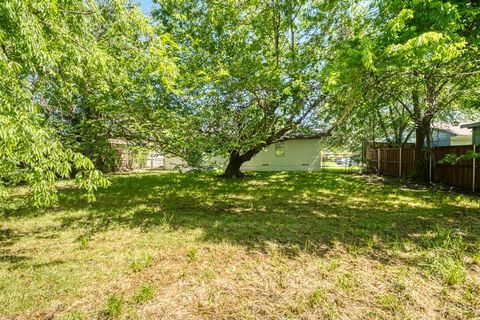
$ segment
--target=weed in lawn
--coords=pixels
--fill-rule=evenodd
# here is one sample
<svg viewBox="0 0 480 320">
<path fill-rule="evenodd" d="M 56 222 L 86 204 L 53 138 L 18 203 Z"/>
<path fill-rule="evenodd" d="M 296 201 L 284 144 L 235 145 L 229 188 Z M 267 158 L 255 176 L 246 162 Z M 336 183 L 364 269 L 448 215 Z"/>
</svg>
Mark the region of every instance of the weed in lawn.
<svg viewBox="0 0 480 320">
<path fill-rule="evenodd" d="M 474 256 L 472 257 L 475 264 L 480 265 L 480 252 L 476 252 L 472 255 Z"/>
<path fill-rule="evenodd" d="M 462 259 L 466 246 L 463 240 L 463 232 L 459 230 L 454 230 L 441 227 L 437 225 L 435 230 L 431 231 L 428 231 L 422 235 L 422 242 L 426 248 L 439 249 L 451 251 L 456 259 Z"/>
<path fill-rule="evenodd" d="M 141 304 L 146 302 L 154 298 L 155 292 L 154 288 L 150 285 L 148 284 L 144 284 L 139 287 L 139 288 L 133 297 L 133 302 L 136 304 Z"/>
<path fill-rule="evenodd" d="M 134 272 L 139 272 L 146 268 L 151 267 L 153 262 L 153 257 L 150 255 L 146 255 L 140 259 L 132 261 L 130 265 L 130 269 Z"/>
<path fill-rule="evenodd" d="M 409 239 L 402 241 L 402 247 L 403 251 L 407 253 L 412 253 L 418 251 L 418 247 L 416 243 L 413 241 Z"/>
<path fill-rule="evenodd" d="M 327 308 L 326 318 L 329 320 L 334 320 L 338 319 L 338 312 L 336 304 L 332 303 L 330 303 Z"/>
<path fill-rule="evenodd" d="M 474 300 L 479 299 L 480 299 L 480 291 L 478 287 L 472 284 L 467 286 L 466 287 L 464 291 L 463 298 L 467 303 L 475 303 L 476 301 Z"/>
<path fill-rule="evenodd" d="M 79 244 L 81 249 L 87 249 L 89 247 L 90 241 L 90 237 L 87 235 L 81 235 L 77 240 L 77 241 Z"/>
<path fill-rule="evenodd" d="M 340 288 L 348 292 L 351 291 L 355 284 L 355 280 L 354 275 L 350 272 L 343 274 L 338 277 L 338 284 Z"/>
<path fill-rule="evenodd" d="M 198 258 L 198 249 L 193 247 L 187 251 L 187 257 L 189 258 L 190 262 L 193 262 L 197 260 Z"/>
<path fill-rule="evenodd" d="M 401 249 L 402 245 L 400 240 L 398 237 L 394 237 L 392 240 L 387 242 L 387 247 L 390 249 L 393 256 L 398 257 L 401 251 Z"/>
<path fill-rule="evenodd" d="M 401 303 L 397 296 L 396 296 L 392 294 L 384 294 L 386 295 L 381 295 L 377 297 L 377 301 L 381 307 L 381 308 L 394 314 L 398 314 L 402 312 L 401 307 Z"/>
<path fill-rule="evenodd" d="M 430 271 L 432 274 L 436 274 L 440 276 L 443 280 L 446 285 L 452 285 L 462 283 L 465 281 L 467 274 L 463 262 L 457 259 L 450 256 L 438 256 L 433 258 L 433 260 L 429 266 Z"/>
<path fill-rule="evenodd" d="M 165 230 L 169 230 L 171 226 L 171 222 L 174 216 L 173 215 L 169 216 L 168 217 L 165 213 L 160 221 L 160 224 L 163 228 Z"/>
<path fill-rule="evenodd" d="M 61 319 L 58 320 L 83 320 L 84 318 L 81 312 L 77 311 L 75 311 L 70 313 L 69 313 L 59 318 Z"/>
<path fill-rule="evenodd" d="M 371 252 L 373 250 L 376 239 L 376 236 L 374 235 L 369 235 L 365 237 L 364 242 L 365 242 L 364 247 L 366 251 L 367 252 Z"/>
<path fill-rule="evenodd" d="M 474 264 L 480 265 L 480 241 L 479 241 L 472 246 L 473 250 L 472 255 L 472 260 Z"/>
<path fill-rule="evenodd" d="M 103 318 L 108 319 L 112 319 L 117 318 L 121 315 L 123 306 L 123 299 L 114 294 L 111 294 L 108 298 L 105 304 L 100 312 L 100 316 Z"/>
<path fill-rule="evenodd" d="M 298 297 L 295 302 L 288 306 L 288 312 L 296 316 L 306 312 L 310 309 L 314 309 L 322 304 L 324 300 L 326 294 L 323 289 L 317 288 L 312 292 L 308 294 L 303 294 Z"/>
<path fill-rule="evenodd" d="M 317 288 L 311 293 L 308 299 L 308 304 L 310 307 L 314 307 L 321 304 L 323 302 L 326 295 L 326 294 L 325 290 L 321 288 Z"/>
<path fill-rule="evenodd" d="M 210 280 L 210 281 L 216 278 L 217 276 L 216 272 L 212 270 L 208 270 L 204 272 L 204 275 L 205 279 Z"/>
<path fill-rule="evenodd" d="M 338 269 L 340 262 L 340 258 L 333 258 L 330 262 L 328 266 L 328 271 L 336 271 Z"/>
<path fill-rule="evenodd" d="M 364 250 L 362 246 L 355 244 L 353 244 L 348 246 L 348 252 L 352 255 L 356 256 L 364 252 Z"/>
</svg>

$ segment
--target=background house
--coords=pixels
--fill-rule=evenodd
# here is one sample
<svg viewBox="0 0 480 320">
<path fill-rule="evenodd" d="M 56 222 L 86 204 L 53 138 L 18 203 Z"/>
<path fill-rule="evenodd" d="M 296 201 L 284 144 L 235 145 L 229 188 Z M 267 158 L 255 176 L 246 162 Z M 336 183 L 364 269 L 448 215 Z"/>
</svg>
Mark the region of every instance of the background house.
<svg viewBox="0 0 480 320">
<path fill-rule="evenodd" d="M 472 134 L 466 125 L 438 125 L 432 129 L 432 147 L 452 146 L 471 145 L 472 143 Z M 404 147 L 414 147 L 416 142 L 416 134 L 414 130 L 410 135 Z M 380 147 L 384 148 L 393 147 L 388 143 L 384 140 L 381 140 L 374 143 L 376 144 L 370 143 L 370 147 L 376 148 Z M 403 139 L 407 139 L 406 134 Z M 478 127 L 480 128 L 480 123 L 478 123 Z M 480 137 L 480 131 L 479 129 L 479 139 Z"/>
<path fill-rule="evenodd" d="M 251 159 L 242 165 L 241 170 L 246 171 L 317 171 L 331 167 L 336 167 L 343 168 L 355 165 L 360 161 L 359 155 L 355 158 L 352 153 L 327 152 L 326 150 L 322 150 L 322 140 L 323 134 L 317 134 L 310 136 L 299 134 L 295 134 L 286 140 L 272 144 L 266 147 Z M 186 170 L 190 169 L 186 161 L 180 157 L 161 153 L 162 152 L 151 152 L 146 157 L 143 168 L 148 169 L 179 170 Z M 205 156 L 202 161 L 202 166 L 208 168 L 216 168 L 221 170 L 225 169 L 228 159 L 223 157 L 211 157 Z"/>
<path fill-rule="evenodd" d="M 465 130 L 469 130 L 470 133 L 470 129 L 472 130 L 471 135 L 471 144 L 478 145 L 480 144 L 480 122 L 475 122 L 477 123 L 473 123 L 461 125 L 461 128 L 464 128 Z"/>
<path fill-rule="evenodd" d="M 470 130 L 466 129 L 459 125 L 448 125 L 444 126 L 439 126 L 432 129 L 432 145 L 436 147 L 445 146 L 470 145 L 472 142 L 472 136 Z"/>
<path fill-rule="evenodd" d="M 449 146 L 470 145 L 472 140 L 472 136 L 469 130 L 458 125 L 438 125 L 432 129 L 432 146 L 435 147 Z M 414 131 L 407 142 L 414 145 L 416 141 L 416 135 Z"/>
</svg>

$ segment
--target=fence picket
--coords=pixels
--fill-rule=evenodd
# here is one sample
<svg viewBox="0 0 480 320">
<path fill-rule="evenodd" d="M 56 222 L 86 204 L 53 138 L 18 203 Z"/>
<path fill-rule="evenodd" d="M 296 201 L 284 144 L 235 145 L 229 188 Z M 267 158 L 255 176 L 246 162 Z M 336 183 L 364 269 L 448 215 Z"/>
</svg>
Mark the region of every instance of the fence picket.
<svg viewBox="0 0 480 320">
<path fill-rule="evenodd" d="M 399 166 L 398 164 L 399 170 L 399 176 L 401 179 L 402 175 L 402 148 L 399 148 Z"/>
<path fill-rule="evenodd" d="M 473 172 L 472 177 L 472 192 L 475 192 L 476 176 L 476 158 L 473 158 L 472 161 L 473 164 L 472 169 Z M 475 154 L 476 150 L 476 145 L 473 145 L 473 151 Z"/>
</svg>

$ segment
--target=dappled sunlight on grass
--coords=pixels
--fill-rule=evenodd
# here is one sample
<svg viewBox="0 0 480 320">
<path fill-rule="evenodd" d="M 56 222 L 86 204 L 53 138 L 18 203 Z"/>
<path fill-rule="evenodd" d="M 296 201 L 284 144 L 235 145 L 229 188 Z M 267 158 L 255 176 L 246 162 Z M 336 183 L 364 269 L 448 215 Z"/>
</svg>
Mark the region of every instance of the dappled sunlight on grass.
<svg viewBox="0 0 480 320">
<path fill-rule="evenodd" d="M 97 202 L 88 204 L 79 192 L 66 183 L 59 193 L 60 203 L 51 209 L 31 209 L 21 196 L 1 205 L 0 258 L 1 276 L 10 275 L 0 281 L 0 304 L 6 305 L 5 315 L 13 315 L 31 311 L 53 308 L 57 299 L 62 299 L 63 305 L 89 303 L 94 308 L 100 308 L 102 301 L 96 301 L 96 290 L 106 297 L 110 291 L 123 292 L 137 284 L 137 277 L 169 286 L 170 290 L 193 290 L 200 297 L 212 295 L 206 288 L 218 286 L 228 304 L 235 299 L 224 286 L 236 288 L 245 313 L 253 310 L 246 300 L 259 298 L 272 302 L 269 310 L 279 316 L 289 314 L 293 317 L 318 307 L 323 316 L 332 308 L 341 313 L 335 301 L 340 296 L 347 300 L 353 292 L 358 296 L 366 295 L 379 313 L 385 315 L 393 309 L 426 308 L 403 299 L 396 291 L 382 289 L 386 277 L 392 277 L 392 286 L 410 287 L 412 297 L 424 290 L 437 293 L 444 286 L 460 286 L 456 290 L 475 290 L 480 272 L 475 260 L 480 248 L 480 205 L 477 198 L 425 189 L 409 189 L 394 182 L 379 184 L 364 177 L 330 172 L 290 173 L 255 173 L 244 179 L 224 180 L 210 173 L 147 173 L 113 176 L 111 188 L 98 192 Z M 198 302 L 201 308 L 190 312 L 214 316 L 222 304 L 215 307 Z M 408 270 L 422 286 L 430 280 L 435 284 L 427 290 L 407 281 L 401 270 Z M 288 306 L 288 311 L 283 310 L 266 295 L 259 288 L 276 293 Z M 307 277 L 308 273 L 335 285 L 320 288 L 311 286 Z M 474 298 L 471 302 L 455 299 L 455 305 L 471 308 L 478 302 Z M 152 303 L 164 303 L 166 308 L 173 303 L 159 293 Z M 296 294 L 288 302 L 287 288 Z M 255 276 L 262 281 L 255 288 Z M 366 276 L 370 272 L 376 273 L 371 280 Z M 368 303 L 358 297 L 356 303 Z M 362 263 L 372 270 L 364 270 Z M 93 310 L 84 311 L 91 316 Z"/>
<path fill-rule="evenodd" d="M 282 172 L 257 174 L 243 180 L 226 180 L 207 174 L 143 174 L 113 177 L 113 187 L 99 193 L 97 202 L 87 205 L 76 190 L 66 189 L 60 194 L 60 205 L 53 211 L 43 211 L 47 216 L 54 215 L 53 220 L 60 224 L 53 228 L 89 228 L 95 232 L 119 225 L 149 229 L 162 224 L 166 215 L 171 216 L 169 223 L 173 228 L 205 228 L 205 240 L 211 241 L 230 240 L 248 245 L 258 246 L 259 239 L 283 242 L 287 238 L 295 243 L 302 243 L 306 239 L 327 244 L 333 237 L 349 243 L 355 241 L 350 232 L 359 226 L 365 229 L 375 229 L 382 234 L 395 234 L 404 238 L 425 228 L 425 223 L 450 224 L 455 223 L 460 224 L 479 223 L 473 214 L 464 216 L 462 221 L 455 221 L 454 215 L 469 210 L 478 210 L 478 203 L 466 197 L 456 197 L 454 201 L 446 201 L 441 193 L 404 189 L 383 185 L 368 185 L 359 177 L 334 173 L 291 173 Z M 5 217 L 23 217 L 24 210 L 5 210 Z M 213 222 L 223 224 L 223 232 L 210 228 Z M 49 217 L 42 226 L 44 230 L 53 223 Z M 40 211 L 34 214 L 43 220 Z M 317 220 L 318 216 L 324 218 L 320 224 Z M 29 222 L 24 220 L 23 225 L 28 226 Z M 249 237 L 250 233 L 257 236 Z"/>
</svg>

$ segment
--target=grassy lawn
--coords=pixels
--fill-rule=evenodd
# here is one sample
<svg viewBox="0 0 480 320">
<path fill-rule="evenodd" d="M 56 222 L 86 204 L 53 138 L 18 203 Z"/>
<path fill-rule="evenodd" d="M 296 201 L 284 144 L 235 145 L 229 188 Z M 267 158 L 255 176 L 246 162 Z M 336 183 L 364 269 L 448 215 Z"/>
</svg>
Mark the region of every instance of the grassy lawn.
<svg viewBox="0 0 480 320">
<path fill-rule="evenodd" d="M 326 171 L 314 173 L 263 173 L 241 180 L 225 180 L 209 174 L 147 173 L 114 176 L 110 188 L 99 193 L 97 202 L 88 205 L 79 192 L 65 183 L 60 193 L 60 202 L 55 208 L 36 210 L 25 204 L 21 188 L 17 196 L 0 205 L 0 319 L 90 319 L 94 318 L 149 319 L 459 319 L 480 317 L 480 202 L 478 198 L 438 191 L 409 189 L 391 181 L 382 183 L 371 178 Z"/>
</svg>

